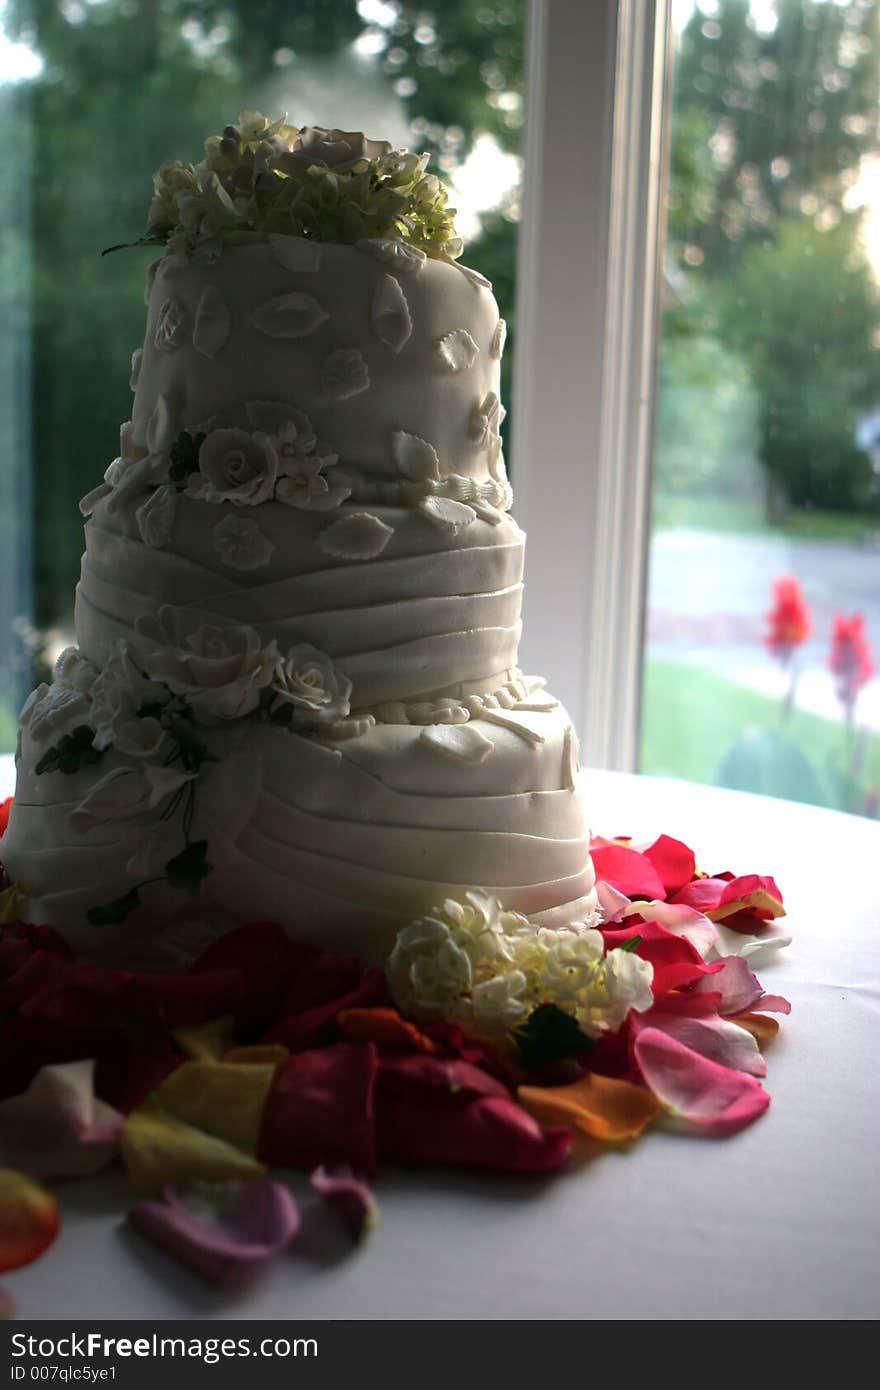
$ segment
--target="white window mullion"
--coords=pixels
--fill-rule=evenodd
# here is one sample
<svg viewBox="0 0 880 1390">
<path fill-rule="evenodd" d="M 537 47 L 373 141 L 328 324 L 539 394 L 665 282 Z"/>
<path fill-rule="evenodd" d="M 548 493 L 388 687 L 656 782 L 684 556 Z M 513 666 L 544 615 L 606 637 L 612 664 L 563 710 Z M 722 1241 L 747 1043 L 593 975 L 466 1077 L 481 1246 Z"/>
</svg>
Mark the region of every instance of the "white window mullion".
<svg viewBox="0 0 880 1390">
<path fill-rule="evenodd" d="M 518 282 L 513 474 L 517 515 L 529 536 L 521 662 L 527 669 L 542 672 L 568 707 L 581 733 L 584 760 L 592 766 L 633 768 L 637 757 L 649 504 L 654 351 L 660 238 L 662 142 L 668 3 L 643 0 L 532 0 L 527 68 L 524 192 Z"/>
</svg>

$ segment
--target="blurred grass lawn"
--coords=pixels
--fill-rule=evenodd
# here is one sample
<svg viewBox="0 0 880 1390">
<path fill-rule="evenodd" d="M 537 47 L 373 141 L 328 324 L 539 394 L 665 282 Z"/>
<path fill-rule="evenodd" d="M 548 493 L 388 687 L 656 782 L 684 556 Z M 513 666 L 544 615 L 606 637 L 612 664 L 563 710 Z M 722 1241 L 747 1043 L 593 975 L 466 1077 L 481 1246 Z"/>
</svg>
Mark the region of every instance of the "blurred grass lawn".
<svg viewBox="0 0 880 1390">
<path fill-rule="evenodd" d="M 640 771 L 653 775 L 666 775 L 702 783 L 717 784 L 719 769 L 735 744 L 741 746 L 744 734 L 756 741 L 781 735 L 801 748 L 817 777 L 810 791 L 793 792 L 790 778 L 774 789 L 772 771 L 766 765 L 750 786 L 748 776 L 735 784 L 747 789 L 864 813 L 864 793 L 858 803 L 844 808 L 838 779 L 843 768 L 845 744 L 844 723 L 795 709 L 785 725 L 781 725 L 781 701 L 743 687 L 711 671 L 680 662 L 647 659 L 645 669 Z M 864 762 L 861 781 L 866 789 L 880 789 L 880 736 L 863 735 Z"/>
</svg>

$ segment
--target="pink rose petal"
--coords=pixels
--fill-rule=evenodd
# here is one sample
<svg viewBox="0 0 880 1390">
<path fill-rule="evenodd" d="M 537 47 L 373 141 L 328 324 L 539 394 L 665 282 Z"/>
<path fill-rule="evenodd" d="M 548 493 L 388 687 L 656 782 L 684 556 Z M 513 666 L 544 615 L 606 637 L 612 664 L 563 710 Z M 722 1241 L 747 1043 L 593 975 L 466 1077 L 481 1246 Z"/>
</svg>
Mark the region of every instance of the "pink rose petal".
<svg viewBox="0 0 880 1390">
<path fill-rule="evenodd" d="M 129 1214 L 129 1220 L 142 1234 L 208 1281 L 231 1289 L 291 1243 L 300 1227 L 299 1213 L 293 1196 L 283 1184 L 267 1178 L 239 1184 L 198 1184 L 186 1189 L 167 1185 L 160 1200 L 141 1202 Z"/>
<path fill-rule="evenodd" d="M 689 941 L 705 960 L 718 941 L 718 930 L 710 919 L 695 909 L 681 904 L 655 901 L 629 904 L 623 916 L 625 926 L 627 917 L 637 913 L 644 920 L 655 920 L 668 931 Z"/>
<path fill-rule="evenodd" d="M 739 956 L 728 956 L 719 961 L 717 971 L 710 977 L 697 981 L 694 987 L 696 992 L 709 991 L 720 994 L 719 1013 L 723 1015 L 731 1015 L 747 1011 L 754 1007 L 763 994 L 762 987 L 744 958 Z"/>
<path fill-rule="evenodd" d="M 91 1174 L 106 1166 L 116 1151 L 118 1137 L 124 1124 L 124 1116 L 94 1095 L 94 1059 L 42 1066 L 25 1092 L 0 1102 L 0 1166 L 18 1169 L 36 1177 L 53 1179 Z"/>
<path fill-rule="evenodd" d="M 734 1023 L 721 1018 L 715 1013 L 690 1014 L 681 1009 L 671 1013 L 658 1006 L 643 1014 L 632 1013 L 630 1025 L 634 1038 L 649 1028 L 656 1029 L 710 1060 L 722 1066 L 758 1077 L 765 1077 L 767 1069 L 754 1037 Z M 695 1003 L 706 996 L 694 996 Z"/>
<path fill-rule="evenodd" d="M 631 907 L 630 899 L 602 879 L 596 883 L 596 891 L 598 903 L 602 913 L 602 922 L 607 925 L 619 922 L 627 910 Z"/>
<path fill-rule="evenodd" d="M 347 1165 L 330 1171 L 322 1166 L 315 1169 L 310 1178 L 311 1187 L 326 1203 L 337 1211 L 341 1219 L 355 1239 L 359 1240 L 377 1225 L 379 1217 L 378 1207 L 370 1187 L 365 1180 L 357 1177 Z"/>
<path fill-rule="evenodd" d="M 637 1036 L 634 1045 L 635 1057 L 645 1083 L 660 1102 L 673 1115 L 684 1120 L 705 1135 L 725 1136 L 744 1128 L 768 1108 L 770 1097 L 753 1077 L 711 1061 L 660 1030 L 648 1027 Z"/>
</svg>

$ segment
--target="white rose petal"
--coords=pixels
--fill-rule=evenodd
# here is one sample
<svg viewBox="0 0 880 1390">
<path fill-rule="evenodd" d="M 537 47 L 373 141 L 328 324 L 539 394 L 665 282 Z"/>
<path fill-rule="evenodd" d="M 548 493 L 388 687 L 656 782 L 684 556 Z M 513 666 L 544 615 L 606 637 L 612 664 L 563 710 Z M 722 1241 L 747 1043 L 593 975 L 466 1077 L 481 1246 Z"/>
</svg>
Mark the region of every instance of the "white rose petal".
<svg viewBox="0 0 880 1390">
<path fill-rule="evenodd" d="M 436 449 L 428 442 L 418 436 L 405 431 L 394 431 L 392 435 L 392 455 L 400 473 L 410 481 L 421 482 L 440 479 L 439 460 Z"/>
<path fill-rule="evenodd" d="M 321 244 L 302 237 L 272 233 L 268 239 L 273 253 L 276 259 L 285 269 L 298 273 L 310 273 L 318 270 L 321 263 Z"/>
<path fill-rule="evenodd" d="M 417 509 L 423 516 L 441 529 L 453 535 L 475 522 L 477 518 L 475 510 L 467 504 L 443 497 L 429 496 L 420 501 Z"/>
<path fill-rule="evenodd" d="M 420 249 L 398 238 L 365 238 L 356 242 L 356 247 L 380 262 L 387 265 L 397 273 L 415 273 L 421 270 L 427 259 L 426 254 Z"/>
<path fill-rule="evenodd" d="M 320 379 L 322 390 L 333 399 L 342 400 L 361 393 L 369 388 L 370 382 L 367 364 L 360 352 L 355 349 L 340 348 L 333 351 L 323 360 L 320 371 Z"/>
<path fill-rule="evenodd" d="M 164 351 L 171 351 L 180 347 L 186 336 L 188 325 L 188 315 L 185 305 L 176 297 L 171 297 L 161 305 L 157 319 L 154 334 L 154 343 L 157 349 Z"/>
</svg>

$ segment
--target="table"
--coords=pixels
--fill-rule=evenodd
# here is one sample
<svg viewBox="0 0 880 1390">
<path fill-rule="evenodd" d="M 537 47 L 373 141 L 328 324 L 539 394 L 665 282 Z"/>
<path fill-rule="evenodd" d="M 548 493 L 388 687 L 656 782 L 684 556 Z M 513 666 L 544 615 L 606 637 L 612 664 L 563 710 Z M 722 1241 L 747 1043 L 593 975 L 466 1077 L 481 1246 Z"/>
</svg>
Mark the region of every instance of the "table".
<svg viewBox="0 0 880 1390">
<path fill-rule="evenodd" d="M 586 777 L 595 831 L 647 840 L 664 831 L 693 845 L 705 870 L 773 873 L 783 891 L 795 940 L 779 963 L 758 972 L 767 990 L 788 996 L 793 1010 L 768 1053 L 769 1112 L 749 1129 L 727 1140 L 697 1139 L 654 1128 L 629 1150 L 607 1150 L 549 1181 L 481 1176 L 462 1172 L 383 1172 L 376 1185 L 383 1219 L 369 1241 L 351 1254 L 290 1251 L 248 1295 L 233 1301 L 205 1286 L 129 1231 L 122 1217 L 127 1193 L 121 1180 L 106 1178 L 71 1184 L 62 1191 L 65 1223 L 59 1240 L 43 1259 L 4 1280 L 17 1299 L 21 1318 L 159 1318 L 704 1319 L 869 1319 L 880 1314 L 880 1200 L 875 1176 L 880 1135 L 877 1049 L 880 1042 L 880 829 L 876 823 L 827 810 L 669 780 L 589 770 Z"/>
</svg>

